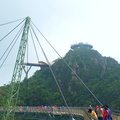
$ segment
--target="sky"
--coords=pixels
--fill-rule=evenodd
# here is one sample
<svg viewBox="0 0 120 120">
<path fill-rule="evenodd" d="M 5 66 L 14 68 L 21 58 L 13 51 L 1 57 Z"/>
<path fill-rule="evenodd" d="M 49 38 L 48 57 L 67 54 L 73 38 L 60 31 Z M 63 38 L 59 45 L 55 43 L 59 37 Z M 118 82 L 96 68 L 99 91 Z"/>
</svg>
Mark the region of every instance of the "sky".
<svg viewBox="0 0 120 120">
<path fill-rule="evenodd" d="M 59 53 L 62 57 L 63 56 L 69 51 L 70 47 L 72 44 L 76 44 L 81 42 L 86 43 L 93 45 L 93 49 L 97 50 L 102 56 L 111 57 L 118 61 L 120 64 L 120 52 L 119 54 L 120 48 L 120 13 L 120 1 L 118 0 L 9 0 L 2 0 L 4 1 L 0 1 L 0 24 L 4 23 L 29 16 L 34 23 L 48 40 L 54 47 Z M 17 50 L 14 50 L 13 53 L 2 69 L 0 71 L 0 85 L 6 84 L 9 83 L 10 79 L 12 75 L 11 69 L 14 65 L 14 63 L 12 63 L 13 59 L 13 55 L 17 54 Z M 59 56 L 55 55 L 54 53 L 50 51 L 46 45 L 42 45 L 47 48 L 45 48 L 49 57 L 50 61 L 57 59 Z M 10 38 L 5 41 L 0 42 L 0 56 L 3 52 L 3 49 L 7 46 Z M 5 34 L 5 32 L 11 27 L 0 27 L 0 36 L 6 35 Z M 34 52 L 31 46 L 30 58 L 30 62 L 36 62 L 36 58 L 35 60 L 33 56 Z M 36 70 L 31 69 L 32 73 Z M 7 74 L 6 76 L 6 72 L 7 70 Z"/>
</svg>

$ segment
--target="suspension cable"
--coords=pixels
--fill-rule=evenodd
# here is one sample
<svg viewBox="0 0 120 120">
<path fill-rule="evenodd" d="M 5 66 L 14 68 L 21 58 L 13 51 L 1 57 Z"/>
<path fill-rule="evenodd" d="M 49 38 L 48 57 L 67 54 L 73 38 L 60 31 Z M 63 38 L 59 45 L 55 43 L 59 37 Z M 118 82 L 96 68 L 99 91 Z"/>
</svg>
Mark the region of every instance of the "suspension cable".
<svg viewBox="0 0 120 120">
<path fill-rule="evenodd" d="M 0 61 L 7 52 L 8 51 L 8 53 L 1 64 L 0 67 L 0 70 L 10 53 L 16 43 L 21 33 L 22 33 L 22 30 L 23 30 L 23 25 L 13 39 L 12 41 L 4 53 L 3 53 L 2 57 L 0 59 Z M 8 51 L 9 48 L 11 49 Z M 13 45 L 12 45 L 13 44 Z M 11 47 L 11 48 L 10 47 Z"/>
<path fill-rule="evenodd" d="M 0 39 L 0 42 L 4 39 L 10 34 L 19 26 L 25 21 L 25 19 L 21 22 L 15 27 L 10 31 L 3 37 Z"/>
<path fill-rule="evenodd" d="M 73 120 L 73 115 L 72 115 L 66 100 L 64 95 L 63 94 L 62 90 L 57 79 L 56 78 L 54 73 L 52 69 L 49 61 L 42 47 L 41 43 L 40 43 L 38 38 L 32 26 L 31 24 L 31 26 L 32 30 L 37 40 L 42 51 L 47 62 L 51 72 L 56 83 L 60 92 L 63 99 L 67 108 L 70 115 Z"/>
<path fill-rule="evenodd" d="M 34 47 L 37 58 L 37 59 L 39 63 L 39 59 L 37 51 L 33 37 L 31 29 L 30 28 L 30 32 L 32 40 Z"/>
<path fill-rule="evenodd" d="M 48 40 L 41 32 L 33 22 L 32 23 L 38 31 L 46 41 L 56 53 L 64 62 L 73 73 L 74 73 L 78 80 L 82 81 L 81 82 L 85 87 L 97 101 L 100 105 L 103 105 L 100 101 L 96 96 L 89 88 L 77 74 L 70 66 L 69 64 L 68 66 L 68 64 L 57 51 L 50 43 Z"/>
<path fill-rule="evenodd" d="M 25 18 L 20 18 L 22 19 L 16 19 L 18 20 L 11 21 L 1 24 L 0 25 L 1 26 L 2 26 L 13 23 L 24 19 Z"/>
</svg>

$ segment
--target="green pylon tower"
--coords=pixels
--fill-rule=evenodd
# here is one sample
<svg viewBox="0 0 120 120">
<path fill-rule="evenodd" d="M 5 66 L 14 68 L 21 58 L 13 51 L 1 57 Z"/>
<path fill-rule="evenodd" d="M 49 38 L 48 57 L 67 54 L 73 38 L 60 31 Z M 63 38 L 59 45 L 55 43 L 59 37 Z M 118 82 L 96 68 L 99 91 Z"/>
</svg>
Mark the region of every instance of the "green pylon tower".
<svg viewBox="0 0 120 120">
<path fill-rule="evenodd" d="M 26 18 L 23 31 L 21 41 L 20 43 L 18 52 L 15 65 L 12 78 L 10 85 L 9 95 L 7 99 L 7 101 L 5 107 L 5 114 L 3 116 L 3 120 L 14 120 L 16 105 L 19 93 L 20 85 L 21 78 L 22 74 L 22 68 L 23 70 L 22 65 L 23 65 L 26 51 L 26 48 L 28 40 L 28 36 L 30 24 L 30 19 L 31 18 L 27 17 Z"/>
</svg>

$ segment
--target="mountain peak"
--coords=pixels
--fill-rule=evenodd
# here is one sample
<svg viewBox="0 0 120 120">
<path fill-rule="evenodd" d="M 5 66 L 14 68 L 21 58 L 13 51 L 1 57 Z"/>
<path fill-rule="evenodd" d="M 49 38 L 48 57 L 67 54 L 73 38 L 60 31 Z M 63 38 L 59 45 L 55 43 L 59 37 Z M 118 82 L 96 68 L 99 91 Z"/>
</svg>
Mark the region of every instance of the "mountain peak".
<svg viewBox="0 0 120 120">
<path fill-rule="evenodd" d="M 85 48 L 92 49 L 93 47 L 93 46 L 87 43 L 85 44 L 81 42 L 80 43 L 71 45 L 71 49 L 73 50 L 77 48 Z"/>
</svg>

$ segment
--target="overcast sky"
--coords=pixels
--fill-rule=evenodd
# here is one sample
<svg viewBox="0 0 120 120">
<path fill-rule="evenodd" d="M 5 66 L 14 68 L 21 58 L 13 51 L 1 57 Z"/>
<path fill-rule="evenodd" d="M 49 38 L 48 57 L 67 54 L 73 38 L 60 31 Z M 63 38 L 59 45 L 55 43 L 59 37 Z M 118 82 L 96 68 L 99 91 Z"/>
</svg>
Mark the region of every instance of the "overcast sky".
<svg viewBox="0 0 120 120">
<path fill-rule="evenodd" d="M 120 63 L 120 43 L 119 45 L 120 37 L 120 1 L 118 0 L 2 0 L 4 1 L 0 1 L 0 24 L 3 23 L 21 18 L 28 16 L 30 17 L 44 35 L 59 53 L 59 54 L 63 56 L 67 53 L 70 48 L 71 45 L 80 42 L 92 44 L 94 49 L 95 49 L 99 52 L 104 56 L 109 56 L 115 59 Z M 0 85 L 7 83 L 9 81 L 4 72 L 7 72 L 3 69 L 1 74 L 0 75 L 0 81 L 1 79 Z M 51 57 L 50 59 L 52 60 L 57 58 L 57 56 L 56 56 L 49 51 L 48 51 Z M 0 28 L 1 34 L 4 30 L 5 32 L 4 26 L 2 29 Z M 3 51 L 1 46 L 0 53 L 4 52 Z M 7 66 L 6 64 L 6 69 L 8 69 Z"/>
</svg>

